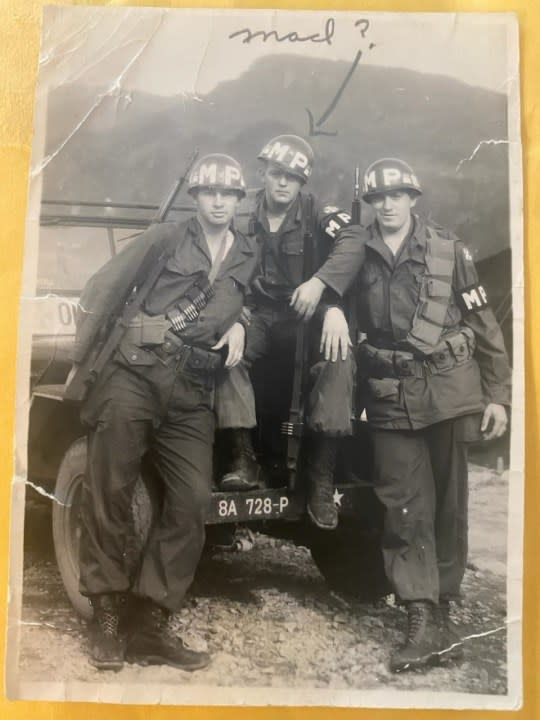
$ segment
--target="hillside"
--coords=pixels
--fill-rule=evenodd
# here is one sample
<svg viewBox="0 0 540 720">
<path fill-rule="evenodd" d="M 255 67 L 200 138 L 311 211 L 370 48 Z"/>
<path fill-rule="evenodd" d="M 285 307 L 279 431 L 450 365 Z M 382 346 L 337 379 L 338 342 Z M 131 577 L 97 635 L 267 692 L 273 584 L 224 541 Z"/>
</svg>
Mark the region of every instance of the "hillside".
<svg viewBox="0 0 540 720">
<path fill-rule="evenodd" d="M 103 87 L 63 86 L 49 95 L 47 153 L 53 152 L 95 103 L 95 110 L 45 170 L 44 197 L 55 199 L 128 202 L 159 202 L 184 165 L 186 156 L 195 145 L 203 152 L 218 150 L 232 154 L 244 164 L 249 186 L 257 185 L 255 157 L 265 139 L 284 131 L 308 135 L 307 107 L 317 120 L 331 102 L 349 67 L 347 63 L 278 55 L 258 59 L 240 78 L 222 84 L 206 97 L 163 97 L 127 90 L 116 96 L 99 99 Z M 443 77 L 409 71 L 360 65 L 334 111 L 321 129 L 338 133 L 335 137 L 319 135 L 310 139 L 318 157 L 311 185 L 314 191 L 333 201 L 350 206 L 354 165 L 364 167 L 379 156 L 401 156 L 413 165 L 425 189 L 425 206 L 437 220 L 453 228 L 475 248 L 479 259 L 508 248 L 508 208 L 507 145 L 482 146 L 473 160 L 456 169 L 462 160 L 469 157 L 482 140 L 506 138 L 506 97 Z"/>
</svg>

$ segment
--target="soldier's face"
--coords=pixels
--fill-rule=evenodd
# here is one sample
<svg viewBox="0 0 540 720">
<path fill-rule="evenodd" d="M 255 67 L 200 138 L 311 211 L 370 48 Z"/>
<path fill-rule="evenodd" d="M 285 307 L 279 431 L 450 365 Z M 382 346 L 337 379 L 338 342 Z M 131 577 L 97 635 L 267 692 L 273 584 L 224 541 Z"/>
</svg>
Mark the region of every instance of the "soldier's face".
<svg viewBox="0 0 540 720">
<path fill-rule="evenodd" d="M 370 203 L 375 211 L 379 225 L 384 229 L 390 232 L 397 232 L 405 226 L 410 220 L 412 208 L 416 205 L 416 198 L 405 191 L 399 190 L 389 192 L 381 193 L 372 197 Z"/>
<path fill-rule="evenodd" d="M 240 197 L 235 191 L 223 189 L 200 189 L 196 196 L 196 202 L 198 213 L 202 219 L 210 225 L 218 227 L 226 226 L 230 223 L 235 213 Z"/>
<path fill-rule="evenodd" d="M 268 163 L 263 173 L 263 182 L 267 200 L 270 205 L 286 207 L 292 204 L 298 195 L 303 183 L 298 177 L 285 171 L 278 166 L 272 163 Z"/>
</svg>

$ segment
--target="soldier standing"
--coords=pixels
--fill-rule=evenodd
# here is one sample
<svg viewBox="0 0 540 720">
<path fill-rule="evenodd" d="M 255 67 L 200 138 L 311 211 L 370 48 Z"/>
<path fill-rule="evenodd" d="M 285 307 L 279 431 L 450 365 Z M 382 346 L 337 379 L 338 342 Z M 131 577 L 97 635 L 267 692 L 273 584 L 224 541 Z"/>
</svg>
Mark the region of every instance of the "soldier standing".
<svg viewBox="0 0 540 720">
<path fill-rule="evenodd" d="M 83 485 L 80 557 L 80 590 L 89 598 L 94 611 L 90 641 L 90 662 L 100 669 L 121 669 L 124 659 L 142 664 L 168 664 L 188 671 L 203 667 L 209 662 L 208 654 L 191 650 L 170 632 L 169 615 L 180 607 L 193 578 L 203 548 L 205 514 L 211 497 L 212 451 L 214 432 L 213 394 L 215 373 L 224 363 L 218 348 L 229 346 L 225 363 L 229 368 L 239 361 L 244 347 L 244 328 L 238 321 L 257 258 L 253 242 L 234 229 L 232 221 L 238 203 L 246 191 L 240 165 L 228 155 L 214 154 L 200 159 L 189 177 L 189 191 L 196 205 L 196 215 L 185 222 L 154 225 L 113 258 L 91 278 L 82 294 L 74 355 L 75 369 L 93 346 L 101 328 L 106 325 L 113 307 L 148 276 L 148 252 L 157 247 L 166 254 L 162 269 L 111 359 L 83 407 L 82 419 L 89 426 L 87 474 Z M 134 575 L 127 565 L 127 545 L 131 531 L 131 500 L 144 455 L 149 452 L 164 487 L 163 501 Z M 131 609 L 131 625 L 126 642 L 118 628 L 127 607 Z"/>
<path fill-rule="evenodd" d="M 341 296 L 346 288 L 345 277 L 353 277 L 362 262 L 357 234 L 347 231 L 352 219 L 349 214 L 333 206 L 324 206 L 312 196 L 300 192 L 312 173 L 314 152 L 306 141 L 296 135 L 282 135 L 269 140 L 257 157 L 265 164 L 262 170 L 263 188 L 257 195 L 254 210 L 249 222 L 248 235 L 256 239 L 261 251 L 260 266 L 252 286 L 251 315 L 243 361 L 227 374 L 217 393 L 216 404 L 219 429 L 228 429 L 232 451 L 232 464 L 221 480 L 221 490 L 247 490 L 258 486 L 258 470 L 250 432 L 256 426 L 255 401 L 249 370 L 253 363 L 287 338 L 294 344 L 299 322 L 307 322 L 315 315 L 317 355 L 309 372 L 313 381 L 308 400 L 307 417 L 308 432 L 306 453 L 308 493 L 307 512 L 313 523 L 323 529 L 336 528 L 338 517 L 333 497 L 333 477 L 338 439 L 351 433 L 352 395 L 355 360 L 348 351 L 349 341 L 347 324 L 339 308 Z M 303 277 L 305 242 L 313 242 L 314 265 L 309 278 Z M 326 268 L 323 263 L 337 237 L 342 238 L 341 251 Z"/>
<path fill-rule="evenodd" d="M 390 666 L 394 673 L 430 664 L 441 657 L 457 655 L 461 639 L 449 617 L 450 600 L 459 596 L 467 558 L 467 440 L 496 438 L 506 432 L 511 373 L 500 330 L 478 278 L 471 253 L 457 237 L 441 227 L 422 220 L 412 212 L 422 188 L 410 167 L 399 159 L 383 159 L 373 163 L 364 174 L 363 198 L 373 207 L 376 219 L 368 229 L 364 263 L 357 278 L 359 329 L 368 335 L 357 351 L 359 386 L 374 443 L 374 490 L 386 509 L 383 548 L 386 573 L 399 599 L 406 604 L 408 616 L 408 639 L 392 656 Z"/>
</svg>

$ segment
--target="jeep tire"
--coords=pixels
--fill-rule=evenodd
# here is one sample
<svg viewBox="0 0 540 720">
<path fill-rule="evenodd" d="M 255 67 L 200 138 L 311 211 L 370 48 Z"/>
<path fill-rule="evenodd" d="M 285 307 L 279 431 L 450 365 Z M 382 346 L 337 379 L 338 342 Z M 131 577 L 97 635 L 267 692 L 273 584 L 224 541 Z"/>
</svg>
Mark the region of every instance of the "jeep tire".
<svg viewBox="0 0 540 720">
<path fill-rule="evenodd" d="M 57 563 L 66 592 L 77 613 L 86 619 L 92 618 L 92 609 L 87 598 L 79 593 L 79 563 L 80 517 L 83 480 L 86 472 L 87 456 L 87 439 L 83 437 L 73 442 L 63 457 L 57 476 L 52 512 L 52 526 L 54 546 Z M 151 524 L 153 510 L 154 506 L 142 477 L 136 485 L 132 503 L 133 531 L 130 546 L 133 562 L 144 544 Z"/>
</svg>

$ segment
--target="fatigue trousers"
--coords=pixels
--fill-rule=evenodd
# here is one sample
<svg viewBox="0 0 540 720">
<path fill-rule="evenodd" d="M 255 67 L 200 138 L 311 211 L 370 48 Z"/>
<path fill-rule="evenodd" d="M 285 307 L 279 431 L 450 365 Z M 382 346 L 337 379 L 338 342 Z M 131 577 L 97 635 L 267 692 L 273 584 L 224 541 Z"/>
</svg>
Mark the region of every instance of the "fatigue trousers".
<svg viewBox="0 0 540 720">
<path fill-rule="evenodd" d="M 467 553 L 468 468 L 466 443 L 462 442 L 461 422 L 463 417 L 442 422 L 418 431 L 373 429 L 372 433 L 374 448 L 374 485 L 376 494 L 386 509 L 383 543 L 383 551 L 386 574 L 399 598 L 404 601 L 427 600 L 437 603 L 440 597 L 449 598 L 458 596 L 466 565 Z"/>
<path fill-rule="evenodd" d="M 213 388 L 207 378 L 176 371 L 174 366 L 164 366 L 153 353 L 145 353 L 151 365 L 126 367 L 118 366 L 92 400 L 92 425 L 88 440 L 88 467 L 83 486 L 82 505 L 82 534 L 80 546 L 80 591 L 85 595 L 126 591 L 145 597 L 172 611 L 179 609 L 186 591 L 192 582 L 205 540 L 204 522 L 211 495 L 212 451 L 214 428 L 212 401 Z M 133 528 L 131 503 L 143 456 L 148 452 L 163 485 L 163 500 L 135 572 L 128 565 L 128 546 Z M 140 359 L 142 352 L 132 355 Z"/>
<path fill-rule="evenodd" d="M 270 354 L 276 345 L 290 353 L 294 353 L 298 321 L 294 312 L 288 305 L 277 304 L 264 306 L 254 311 L 247 331 L 244 357 L 241 363 L 226 373 L 216 388 L 215 407 L 218 428 L 253 428 L 257 425 L 254 392 L 249 370 L 257 360 Z M 319 348 L 321 330 L 320 325 L 313 321 L 309 339 L 311 364 L 310 371 L 310 389 L 307 401 L 307 426 L 311 431 L 337 437 L 352 434 L 352 403 L 355 369 L 355 359 L 350 351 L 345 361 L 339 357 L 335 362 L 323 360 Z"/>
</svg>

